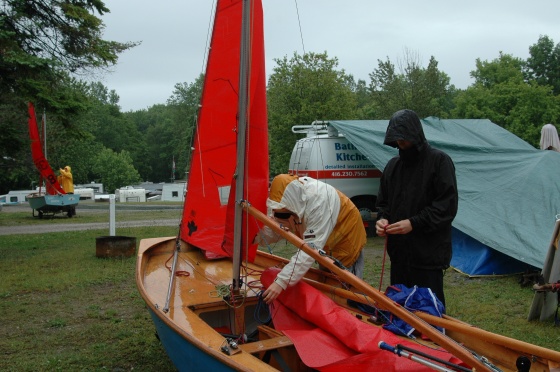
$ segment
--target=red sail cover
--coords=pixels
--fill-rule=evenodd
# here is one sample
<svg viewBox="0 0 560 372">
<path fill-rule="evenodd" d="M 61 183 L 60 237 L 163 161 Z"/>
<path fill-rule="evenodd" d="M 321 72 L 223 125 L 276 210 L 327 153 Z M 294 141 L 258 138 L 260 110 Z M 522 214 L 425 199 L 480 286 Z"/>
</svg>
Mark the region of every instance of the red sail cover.
<svg viewBox="0 0 560 372">
<path fill-rule="evenodd" d="M 226 214 L 232 215 L 233 208 L 228 212 L 227 203 L 234 203 L 234 175 L 236 168 L 238 101 L 242 4 L 241 0 L 222 0 L 217 3 L 213 30 L 202 95 L 197 128 L 193 143 L 186 199 L 181 228 L 181 238 L 191 244 L 219 256 L 232 256 L 232 224 L 228 223 L 226 232 Z M 252 4 L 249 85 L 249 94 L 247 114 L 247 126 L 244 199 L 260 210 L 265 212 L 268 189 L 268 145 L 263 20 L 261 0 L 254 0 Z M 257 232 L 257 224 L 249 223 L 243 227 L 243 234 L 248 233 L 242 247 L 246 247 Z M 256 251 L 256 245 L 249 248 L 248 258 L 252 261 Z"/>
<path fill-rule="evenodd" d="M 33 161 L 37 169 L 40 173 L 42 179 L 45 179 L 46 183 L 46 193 L 52 195 L 59 193 L 60 194 L 66 194 L 58 182 L 56 176 L 44 155 L 40 139 L 34 106 L 30 101 L 28 105 L 29 118 L 28 122 L 29 128 L 29 132 L 31 143 L 31 148 Z"/>
<path fill-rule="evenodd" d="M 381 340 L 393 346 L 398 344 L 412 348 L 434 357 L 466 367 L 466 365 L 445 350 L 426 346 L 398 336 L 380 327 L 370 325 L 358 319 L 325 295 L 305 282 L 301 281 L 295 285 L 285 289 L 273 303 L 270 309 L 273 319 L 275 329 L 282 331 L 293 343 L 300 357 L 306 366 L 324 372 L 358 370 L 362 372 L 369 371 L 398 372 L 407 371 L 414 372 L 433 371 L 433 369 L 387 351 L 382 350 L 377 346 Z M 261 283 L 267 288 L 274 280 L 280 269 L 270 267 L 261 274 Z"/>
</svg>

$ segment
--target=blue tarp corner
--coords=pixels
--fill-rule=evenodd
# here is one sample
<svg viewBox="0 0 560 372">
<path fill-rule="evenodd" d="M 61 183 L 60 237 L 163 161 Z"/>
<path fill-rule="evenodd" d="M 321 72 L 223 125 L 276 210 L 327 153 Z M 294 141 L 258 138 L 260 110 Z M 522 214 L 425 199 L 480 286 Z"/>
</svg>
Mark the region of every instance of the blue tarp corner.
<svg viewBox="0 0 560 372">
<path fill-rule="evenodd" d="M 451 263 L 452 268 L 471 277 L 494 275 L 507 275 L 521 273 L 528 271 L 538 270 L 537 268 L 517 260 L 485 245 L 475 239 L 453 227 L 453 255 Z"/>
</svg>

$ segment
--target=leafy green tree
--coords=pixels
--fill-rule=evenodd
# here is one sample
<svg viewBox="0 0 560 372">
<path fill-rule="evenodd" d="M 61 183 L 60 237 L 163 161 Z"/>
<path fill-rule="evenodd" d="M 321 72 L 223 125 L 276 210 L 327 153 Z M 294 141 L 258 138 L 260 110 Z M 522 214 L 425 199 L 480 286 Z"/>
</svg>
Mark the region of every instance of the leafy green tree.
<svg viewBox="0 0 560 372">
<path fill-rule="evenodd" d="M 190 165 L 191 156 L 192 139 L 196 123 L 204 76 L 202 74 L 192 83 L 182 83 L 176 84 L 172 96 L 167 100 L 167 105 L 170 110 L 173 136 L 171 141 L 172 149 L 172 156 L 176 162 L 175 179 L 185 179 Z"/>
<path fill-rule="evenodd" d="M 134 158 L 134 162 L 137 168 L 142 170 L 140 173 L 143 180 L 154 182 L 169 182 L 171 178 L 171 173 L 173 154 L 173 142 L 174 140 L 172 132 L 173 126 L 172 111 L 168 106 L 161 104 L 157 104 L 145 110 L 141 110 L 136 112 L 126 113 L 125 116 L 136 129 L 141 143 L 136 148 L 129 150 L 135 154 Z"/>
<path fill-rule="evenodd" d="M 104 185 L 104 189 L 110 193 L 114 193 L 116 189 L 126 186 L 135 184 L 141 181 L 140 176 L 133 165 L 132 159 L 127 151 L 123 150 L 119 154 L 110 149 L 103 149 L 96 158 L 93 165 L 93 172 L 97 175 L 96 179 Z"/>
<path fill-rule="evenodd" d="M 139 138 L 138 132 L 134 124 L 127 120 L 121 112 L 118 103 L 118 95 L 113 91 L 109 92 L 107 88 L 100 83 L 91 83 L 88 87 L 88 94 L 92 102 L 90 110 L 80 119 L 86 121 L 88 130 L 95 136 L 96 140 L 106 147 L 118 152 L 122 150 L 132 151 L 136 144 L 135 139 Z"/>
<path fill-rule="evenodd" d="M 455 100 L 456 108 L 452 111 L 453 117 L 468 118 L 486 118 L 510 131 L 533 145 L 537 147 L 540 137 L 540 130 L 543 124 L 550 122 L 558 122 L 560 115 L 559 97 L 554 95 L 550 86 L 541 86 L 534 82 L 525 82 L 523 75 L 523 61 L 510 55 L 500 53 L 499 57 L 492 61 L 476 61 L 477 69 L 470 74 L 475 78 L 475 83 L 457 96 Z"/>
<path fill-rule="evenodd" d="M 69 142 L 65 146 L 65 151 L 61 152 L 60 155 L 53 156 L 52 159 L 58 159 L 50 164 L 56 169 L 68 165 L 72 168 L 73 179 L 75 184 L 84 184 L 98 181 L 98 175 L 93 171 L 95 162 L 98 154 L 102 152 L 104 148 L 100 143 L 94 141 L 93 136 L 87 135 Z"/>
<path fill-rule="evenodd" d="M 514 56 L 500 52 L 498 58 L 491 61 L 481 61 L 480 59 L 476 59 L 476 70 L 471 71 L 471 75 L 475 80 L 474 85 L 480 85 L 486 88 L 490 88 L 502 83 L 520 83 L 524 82 L 524 79 L 522 71 L 524 64 L 523 60 Z"/>
<path fill-rule="evenodd" d="M 174 90 L 166 105 L 155 105 L 147 109 L 134 112 L 126 113 L 125 117 L 136 127 L 143 144 L 134 152 L 142 157 L 134 157 L 135 162 L 144 180 L 149 180 L 153 182 L 168 182 L 173 179 L 185 179 L 190 159 L 192 137 L 196 121 L 202 87 L 203 75 L 201 75 L 192 83 L 179 83 L 175 85 Z M 172 168 L 174 160 L 176 166 L 174 174 Z"/>
<path fill-rule="evenodd" d="M 338 58 L 330 59 L 326 52 L 321 54 L 307 53 L 300 57 L 296 52 L 292 58 L 275 59 L 277 66 L 273 67 L 273 72 L 269 79 L 267 88 L 270 148 L 270 171 L 272 175 L 287 171 L 290 155 L 298 136 L 292 133 L 290 128 L 294 125 L 309 124 L 316 120 L 356 119 L 358 115 L 356 96 L 353 90 L 355 84 L 352 76 L 346 74 L 344 70 L 338 70 Z"/>
<path fill-rule="evenodd" d="M 139 171 L 143 178 L 148 177 L 151 170 L 149 166 L 146 162 L 146 149 L 145 138 L 139 131 L 131 116 L 121 112 L 119 105 L 119 96 L 114 90 L 110 90 L 99 82 L 87 84 L 85 91 L 90 101 L 90 109 L 76 119 L 77 124 L 93 136 L 95 141 L 99 142 L 100 144 L 117 152 L 124 150 L 128 151 L 134 162 L 135 167 Z"/>
<path fill-rule="evenodd" d="M 87 121 L 83 120 L 77 120 L 72 131 L 64 126 L 56 115 L 50 115 L 46 114 L 47 146 L 47 154 L 49 162 L 55 172 L 67 165 L 71 166 L 74 182 L 76 184 L 87 183 L 95 180 L 95 175 L 92 171 L 93 163 L 99 152 L 103 149 L 103 145 L 94 139 L 96 138 L 87 130 Z M 33 173 L 38 173 L 35 169 Z"/>
<path fill-rule="evenodd" d="M 83 109 L 83 103 L 73 98 L 71 92 L 64 92 L 65 82 L 69 77 L 68 73 L 83 73 L 110 66 L 117 62 L 118 54 L 138 44 L 130 42 L 126 43 L 103 40 L 102 33 L 104 26 L 101 19 L 95 15 L 102 15 L 109 11 L 101 0 L 68 1 L 48 0 L 5 0 L 0 11 L 0 64 L 0 96 L 10 94 L 21 97 L 25 100 L 31 99 L 42 104 L 50 111 L 58 110 L 70 112 L 75 112 Z"/>
<path fill-rule="evenodd" d="M 71 128 L 77 115 L 89 108 L 89 99 L 75 77 L 84 73 L 88 73 L 111 66 L 116 63 L 118 54 L 138 44 L 103 40 L 102 33 L 104 26 L 98 15 L 102 15 L 109 11 L 100 0 L 69 1 L 47 0 L 4 0 L 0 8 L 0 175 L 0 189 L 16 188 L 28 183 L 26 174 L 33 174 L 29 162 L 22 163 L 22 159 L 29 159 L 27 140 L 27 101 L 35 102 L 36 108 L 45 109 L 52 117 L 57 116 L 61 124 Z"/>
<path fill-rule="evenodd" d="M 371 107 L 371 97 L 369 91 L 368 86 L 365 80 L 359 79 L 353 89 L 354 93 L 355 91 L 357 106 L 358 114 L 358 118 L 360 119 L 375 118 L 375 115 L 370 111 Z"/>
<path fill-rule="evenodd" d="M 560 95 L 560 44 L 555 45 L 552 39 L 545 35 L 546 36 L 540 36 L 538 42 L 529 47 L 530 57 L 527 59 L 525 67 L 525 76 L 528 81 L 533 81 L 542 86 L 551 86 L 555 95 Z"/>
<path fill-rule="evenodd" d="M 172 164 L 174 149 L 174 141 L 173 124 L 171 120 L 168 116 L 169 111 L 162 105 L 158 108 L 162 114 L 154 124 L 148 130 L 146 134 L 147 152 L 150 157 L 144 160 L 150 164 L 152 171 L 150 181 L 159 182 L 170 182 L 173 177 L 172 172 Z M 152 106 L 151 110 L 155 109 Z"/>
<path fill-rule="evenodd" d="M 25 111 L 21 110 L 10 110 L 7 103 L 0 101 L 0 194 L 4 194 L 13 189 L 26 189 L 30 187 L 31 182 L 34 171 L 29 144 L 29 135 L 27 129 L 27 116 Z"/>
<path fill-rule="evenodd" d="M 370 88 L 371 102 L 367 111 L 371 119 L 389 119 L 394 112 L 406 108 L 416 111 L 420 117 L 436 116 L 446 118 L 452 106 L 452 99 L 455 93 L 455 87 L 450 84 L 450 78 L 443 72 L 439 71 L 437 62 L 434 57 L 431 57 L 427 67 L 423 69 L 418 57 L 408 52 L 403 63 L 398 68 L 388 59 L 384 61 L 378 60 L 378 66 L 370 75 Z"/>
</svg>

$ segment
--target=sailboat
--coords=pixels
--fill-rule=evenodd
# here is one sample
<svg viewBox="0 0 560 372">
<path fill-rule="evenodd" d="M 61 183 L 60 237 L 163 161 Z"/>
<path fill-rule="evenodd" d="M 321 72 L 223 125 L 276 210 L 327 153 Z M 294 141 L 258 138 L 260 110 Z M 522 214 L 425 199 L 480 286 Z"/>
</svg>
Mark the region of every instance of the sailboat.
<svg viewBox="0 0 560 372">
<path fill-rule="evenodd" d="M 312 248 L 297 236 L 285 230 L 265 214 L 268 189 L 268 145 L 264 56 L 263 15 L 261 0 L 218 0 L 216 6 L 213 30 L 191 160 L 187 192 L 178 236 L 144 239 L 139 244 L 135 282 L 153 320 L 159 338 L 169 357 L 179 370 L 240 370 L 244 371 L 301 370 L 333 371 L 351 368 L 376 371 L 472 370 L 481 371 L 518 371 L 517 364 L 548 372 L 560 359 L 560 353 L 487 332 L 447 316 L 437 317 L 409 311 Z M 262 226 L 267 226 L 296 247 L 306 252 L 330 272 L 312 268 L 297 285 L 287 288 L 268 308 L 262 300 L 262 288 L 270 284 L 279 268 L 288 263 L 286 259 L 257 249 L 253 239 Z M 387 311 L 411 325 L 423 336 L 412 339 L 395 335 L 376 324 L 368 308 L 350 306 L 348 300 Z M 445 327 L 444 333 L 433 327 Z"/>
<path fill-rule="evenodd" d="M 41 218 L 45 215 L 53 215 L 57 213 L 67 213 L 68 218 L 73 216 L 76 205 L 79 203 L 79 195 L 71 194 L 67 194 L 60 184 L 45 156 L 41 143 L 34 106 L 30 101 L 28 107 L 29 118 L 28 121 L 32 157 L 36 168 L 40 174 L 39 191 L 28 195 L 26 197 L 33 212 L 34 217 L 36 211 L 39 218 Z"/>
</svg>

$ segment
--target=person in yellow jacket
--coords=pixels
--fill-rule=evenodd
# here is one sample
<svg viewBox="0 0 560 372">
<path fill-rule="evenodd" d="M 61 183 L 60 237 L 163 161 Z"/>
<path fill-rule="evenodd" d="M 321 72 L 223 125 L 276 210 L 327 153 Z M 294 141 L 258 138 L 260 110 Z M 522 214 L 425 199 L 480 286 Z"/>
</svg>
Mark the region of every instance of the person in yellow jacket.
<svg viewBox="0 0 560 372">
<path fill-rule="evenodd" d="M 60 175 L 56 178 L 63 189 L 67 194 L 74 194 L 74 188 L 73 177 L 71 171 L 71 167 L 67 165 L 63 169 L 59 169 Z M 69 217 L 76 215 L 76 211 L 73 205 L 68 212 Z"/>
<path fill-rule="evenodd" d="M 63 169 L 59 169 L 60 174 L 57 178 L 59 183 L 66 193 L 74 193 L 74 188 L 73 177 L 71 171 L 71 167 L 66 165 Z"/>
<path fill-rule="evenodd" d="M 333 187 L 321 181 L 308 177 L 300 177 L 288 174 L 280 174 L 273 179 L 267 201 L 267 209 L 284 220 L 293 220 L 295 224 L 295 232 L 312 248 L 325 251 L 329 255 L 337 259 L 355 275 L 361 278 L 363 273 L 364 261 L 362 250 L 366 242 L 366 233 L 359 211 L 349 198 Z M 314 259 L 301 250 L 294 254 L 290 261 L 277 276 L 275 280 L 264 293 L 263 298 L 267 304 L 273 301 L 283 290 L 299 281 L 314 263 Z M 269 231 L 262 234 L 268 238 L 261 237 L 256 239 L 260 245 L 264 245 L 275 238 Z"/>
</svg>

